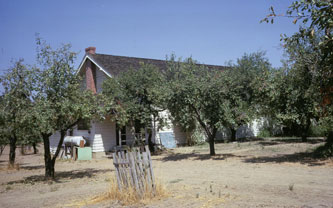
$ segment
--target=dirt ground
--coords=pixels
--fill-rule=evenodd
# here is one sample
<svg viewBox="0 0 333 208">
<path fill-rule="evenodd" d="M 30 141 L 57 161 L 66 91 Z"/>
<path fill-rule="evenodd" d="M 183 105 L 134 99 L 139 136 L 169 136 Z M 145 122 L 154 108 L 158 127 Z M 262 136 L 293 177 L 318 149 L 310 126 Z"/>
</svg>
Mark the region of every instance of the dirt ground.
<svg viewBox="0 0 333 208">
<path fill-rule="evenodd" d="M 333 207 L 333 159 L 321 160 L 312 159 L 309 152 L 322 143 L 320 139 L 312 139 L 307 143 L 302 143 L 297 140 L 276 138 L 239 143 L 216 144 L 216 156 L 209 158 L 207 145 L 177 148 L 157 156 L 153 156 L 153 164 L 156 177 L 163 182 L 170 195 L 166 198 L 146 204 L 138 204 L 131 207 L 268 207 Z M 14 170 L 7 170 L 8 156 L 8 147 L 0 158 L 0 207 L 75 207 L 76 203 L 89 199 L 94 196 L 102 194 L 107 191 L 110 185 L 110 178 L 114 173 L 112 159 L 105 158 L 91 161 L 83 161 L 57 160 L 56 165 L 56 178 L 54 182 L 43 181 L 44 168 L 42 151 L 36 155 L 30 154 L 22 156 L 18 151 L 17 155 L 18 169 Z M 106 201 L 98 204 L 83 206 L 86 207 L 121 207 L 120 203 L 113 201 Z"/>
</svg>

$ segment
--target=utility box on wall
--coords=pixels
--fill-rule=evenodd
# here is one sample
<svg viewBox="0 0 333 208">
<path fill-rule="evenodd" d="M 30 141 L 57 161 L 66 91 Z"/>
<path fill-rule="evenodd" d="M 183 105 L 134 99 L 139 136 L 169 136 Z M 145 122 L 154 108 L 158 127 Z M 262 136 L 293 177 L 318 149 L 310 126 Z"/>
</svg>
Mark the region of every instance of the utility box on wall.
<svg viewBox="0 0 333 208">
<path fill-rule="evenodd" d="M 91 147 L 82 147 L 84 148 L 78 147 L 77 150 L 77 160 L 91 160 L 92 158 L 92 151 Z"/>
</svg>

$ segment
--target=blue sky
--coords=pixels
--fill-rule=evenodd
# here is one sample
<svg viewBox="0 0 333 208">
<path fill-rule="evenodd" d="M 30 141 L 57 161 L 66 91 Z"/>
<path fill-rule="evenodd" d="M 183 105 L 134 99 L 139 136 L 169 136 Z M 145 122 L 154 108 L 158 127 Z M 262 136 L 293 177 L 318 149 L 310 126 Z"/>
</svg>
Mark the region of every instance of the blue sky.
<svg viewBox="0 0 333 208">
<path fill-rule="evenodd" d="M 287 0 L 163 0 L 127 0 L 111 1 L 61 0 L 53 1 L 47 0 L 33 1 L 0 0 L 0 26 L 1 30 L 0 47 L 0 74 L 11 65 L 11 60 L 16 60 L 23 57 L 26 63 L 35 64 L 36 57 L 35 32 L 54 47 L 58 47 L 63 43 L 71 43 L 73 51 L 80 52 L 75 65 L 78 66 L 84 54 L 84 48 L 95 45 L 97 53 L 159 59 L 165 59 L 166 55 L 174 53 L 179 57 L 192 57 L 202 63 L 219 65 L 223 65 L 228 61 L 236 59 L 247 53 L 263 50 L 267 52 L 267 57 L 275 67 L 281 66 L 280 60 L 284 51 L 280 47 L 280 33 L 291 34 L 298 29 L 288 18 L 279 18 L 274 25 L 258 22 L 268 14 L 268 8 L 273 5 L 278 13 L 286 10 L 291 1 Z"/>
</svg>

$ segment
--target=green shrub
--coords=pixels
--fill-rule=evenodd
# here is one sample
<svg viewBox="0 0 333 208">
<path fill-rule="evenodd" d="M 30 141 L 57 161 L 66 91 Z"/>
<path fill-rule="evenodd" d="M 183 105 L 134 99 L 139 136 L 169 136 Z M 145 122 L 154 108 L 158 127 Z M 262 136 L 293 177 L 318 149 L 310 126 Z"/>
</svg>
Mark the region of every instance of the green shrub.
<svg viewBox="0 0 333 208">
<path fill-rule="evenodd" d="M 309 136 L 314 137 L 320 137 L 327 136 L 329 129 L 327 125 L 323 124 L 320 124 L 316 125 L 314 124 L 310 126 L 309 132 Z"/>
<path fill-rule="evenodd" d="M 268 137 L 272 136 L 271 132 L 267 129 L 265 128 L 264 128 L 260 130 L 257 136 L 258 137 Z"/>
</svg>

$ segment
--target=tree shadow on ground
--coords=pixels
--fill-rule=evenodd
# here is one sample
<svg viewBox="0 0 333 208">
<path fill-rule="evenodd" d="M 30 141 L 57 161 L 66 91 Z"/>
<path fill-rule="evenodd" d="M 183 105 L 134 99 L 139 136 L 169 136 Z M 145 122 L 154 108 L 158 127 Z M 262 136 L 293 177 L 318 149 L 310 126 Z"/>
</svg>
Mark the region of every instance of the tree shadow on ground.
<svg viewBox="0 0 333 208">
<path fill-rule="evenodd" d="M 275 139 L 271 141 L 274 141 L 282 143 L 302 143 L 315 144 L 324 142 L 326 140 L 323 138 L 308 138 L 306 142 L 304 142 L 300 139 L 302 138 L 286 138 L 282 139 Z"/>
<path fill-rule="evenodd" d="M 21 180 L 13 181 L 11 181 L 7 183 L 8 185 L 13 184 L 23 184 L 41 182 L 53 183 L 51 182 L 59 183 L 63 183 L 67 180 L 79 179 L 84 178 L 91 178 L 96 175 L 102 173 L 110 172 L 114 170 L 108 169 L 96 169 L 88 168 L 86 169 L 79 170 L 65 171 L 56 171 L 55 175 L 55 179 L 53 181 L 47 180 L 46 180 L 44 175 L 36 175 L 25 177 Z"/>
<path fill-rule="evenodd" d="M 46 167 L 44 165 L 40 165 L 34 166 L 29 165 L 25 166 L 20 166 L 20 169 L 28 170 L 32 170 L 43 169 Z"/>
<path fill-rule="evenodd" d="M 237 157 L 242 157 L 244 156 L 239 156 L 232 154 L 216 154 L 215 156 L 211 156 L 208 154 L 189 153 L 172 153 L 160 159 L 156 159 L 164 162 L 171 161 L 177 161 L 190 159 L 197 160 L 210 160 L 208 159 L 217 160 L 224 160 L 228 158 Z"/>
<path fill-rule="evenodd" d="M 265 141 L 261 141 L 257 144 L 265 146 L 270 146 L 282 144 L 302 143 L 315 144 L 321 143 L 325 141 L 324 139 L 320 138 L 314 138 L 308 139 L 308 141 L 307 142 L 303 142 L 300 138 L 289 138 L 287 139 L 276 139 Z"/>
<path fill-rule="evenodd" d="M 245 137 L 243 138 L 237 138 L 237 140 L 235 141 L 231 141 L 227 139 L 215 140 L 215 142 L 216 144 L 221 143 L 233 143 L 233 142 L 237 143 L 252 142 L 259 141 L 263 141 L 264 139 L 265 138 L 255 137 Z"/>
<path fill-rule="evenodd" d="M 267 156 L 257 157 L 247 158 L 243 160 L 243 162 L 248 163 L 283 163 L 287 162 L 294 163 L 298 163 L 307 165 L 312 166 L 320 166 L 326 164 L 322 161 L 326 160 L 322 158 L 317 158 L 315 157 L 313 152 L 299 152 L 301 153 L 287 154 L 280 154 L 273 156 Z"/>
<path fill-rule="evenodd" d="M 265 138 L 255 137 L 246 137 L 244 138 L 239 138 L 238 137 L 237 142 L 248 142 L 263 141 L 264 139 Z"/>
</svg>

